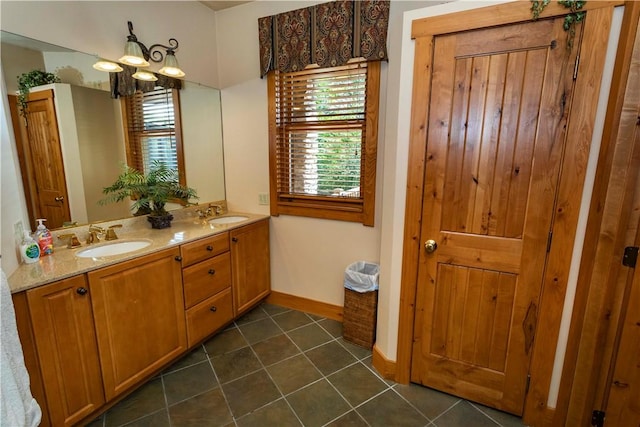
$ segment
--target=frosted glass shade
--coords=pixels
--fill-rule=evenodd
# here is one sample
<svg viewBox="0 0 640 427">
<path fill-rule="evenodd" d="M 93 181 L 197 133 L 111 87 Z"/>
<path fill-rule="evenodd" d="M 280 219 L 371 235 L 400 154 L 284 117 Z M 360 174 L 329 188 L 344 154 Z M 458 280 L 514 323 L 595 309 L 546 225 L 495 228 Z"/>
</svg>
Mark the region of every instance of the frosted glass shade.
<svg viewBox="0 0 640 427">
<path fill-rule="evenodd" d="M 97 62 L 93 64 L 93 68 L 100 71 L 109 72 L 120 72 L 124 69 L 114 62 L 100 59 Z"/>
<path fill-rule="evenodd" d="M 140 47 L 137 43 L 132 41 L 128 41 L 125 46 L 125 54 L 119 60 L 119 62 L 132 66 L 139 67 L 147 67 L 150 65 L 149 62 L 144 59 L 142 51 Z"/>
<path fill-rule="evenodd" d="M 170 51 L 171 52 L 167 52 L 163 66 L 158 72 L 163 75 L 176 78 L 184 77 L 185 73 L 179 68 L 178 62 L 174 54 Z"/>
<path fill-rule="evenodd" d="M 138 68 L 134 74 L 133 73 L 132 77 L 139 80 L 148 81 L 156 81 L 158 80 L 156 76 L 152 73 L 148 71 Z"/>
</svg>

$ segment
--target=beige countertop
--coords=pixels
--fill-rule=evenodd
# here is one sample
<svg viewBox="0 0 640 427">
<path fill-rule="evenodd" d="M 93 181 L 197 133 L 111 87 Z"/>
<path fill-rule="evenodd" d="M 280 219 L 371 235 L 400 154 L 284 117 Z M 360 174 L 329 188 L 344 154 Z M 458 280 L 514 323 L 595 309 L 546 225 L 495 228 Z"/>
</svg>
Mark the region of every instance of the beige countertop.
<svg viewBox="0 0 640 427">
<path fill-rule="evenodd" d="M 15 293 L 107 266 L 115 264 L 206 237 L 231 230 L 270 217 L 265 215 L 236 212 L 228 212 L 220 217 L 240 215 L 247 216 L 246 220 L 228 224 L 211 224 L 207 220 L 199 219 L 194 211 L 186 211 L 180 215 L 175 215 L 171 227 L 159 230 L 151 228 L 145 217 L 109 222 L 122 224 L 122 228 L 117 228 L 118 240 L 93 244 L 85 244 L 89 225 L 72 229 L 66 229 L 61 232 L 53 231 L 54 237 L 62 233 L 75 232 L 82 243 L 80 248 L 69 249 L 64 246 L 55 246 L 53 254 L 42 257 L 38 262 L 31 264 L 22 264 L 8 279 L 11 292 Z M 96 258 L 80 258 L 75 254 L 83 250 L 105 244 L 129 240 L 147 240 L 152 243 L 148 246 L 138 250 L 122 254 Z"/>
</svg>

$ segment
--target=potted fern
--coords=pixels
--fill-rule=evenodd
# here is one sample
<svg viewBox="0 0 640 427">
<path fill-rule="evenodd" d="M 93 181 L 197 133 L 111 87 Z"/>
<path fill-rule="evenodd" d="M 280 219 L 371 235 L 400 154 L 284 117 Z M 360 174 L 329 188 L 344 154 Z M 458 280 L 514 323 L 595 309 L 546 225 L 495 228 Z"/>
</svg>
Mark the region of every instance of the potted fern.
<svg viewBox="0 0 640 427">
<path fill-rule="evenodd" d="M 189 187 L 180 185 L 177 171 L 158 161 L 154 161 L 147 174 L 123 164 L 121 173 L 113 184 L 104 188 L 102 192 L 108 196 L 98 202 L 102 205 L 113 202 L 119 202 L 129 198 L 135 200 L 130 209 L 134 211 L 134 216 L 148 215 L 147 219 L 151 224 L 152 228 L 159 229 L 170 227 L 173 217 L 165 208 L 166 203 L 173 202 L 188 204 L 190 199 L 197 199 L 196 190 Z"/>
</svg>

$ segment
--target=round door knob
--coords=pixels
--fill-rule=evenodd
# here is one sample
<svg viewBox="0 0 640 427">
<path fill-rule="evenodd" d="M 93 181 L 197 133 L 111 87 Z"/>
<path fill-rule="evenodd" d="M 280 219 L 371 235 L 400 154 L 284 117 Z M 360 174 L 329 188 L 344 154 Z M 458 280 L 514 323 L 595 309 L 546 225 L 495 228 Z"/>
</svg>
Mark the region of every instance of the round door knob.
<svg viewBox="0 0 640 427">
<path fill-rule="evenodd" d="M 425 249 L 427 253 L 432 253 L 437 249 L 438 245 L 437 245 L 436 241 L 430 239 L 425 242 Z"/>
<path fill-rule="evenodd" d="M 214 275 L 216 273 L 215 269 L 209 269 L 208 273 L 211 275 Z"/>
<path fill-rule="evenodd" d="M 214 246 L 208 245 L 206 248 L 207 251 L 213 251 L 214 248 L 212 247 Z"/>
<path fill-rule="evenodd" d="M 81 287 L 76 290 L 77 294 L 81 295 L 85 295 L 88 291 L 86 288 L 82 287 Z"/>
<path fill-rule="evenodd" d="M 62 196 L 58 196 L 57 198 L 56 196 L 54 200 L 57 202 L 59 202 L 64 201 L 64 197 Z"/>
<path fill-rule="evenodd" d="M 217 311 L 217 307 L 213 306 L 210 308 L 211 313 L 212 312 L 216 312 Z"/>
</svg>

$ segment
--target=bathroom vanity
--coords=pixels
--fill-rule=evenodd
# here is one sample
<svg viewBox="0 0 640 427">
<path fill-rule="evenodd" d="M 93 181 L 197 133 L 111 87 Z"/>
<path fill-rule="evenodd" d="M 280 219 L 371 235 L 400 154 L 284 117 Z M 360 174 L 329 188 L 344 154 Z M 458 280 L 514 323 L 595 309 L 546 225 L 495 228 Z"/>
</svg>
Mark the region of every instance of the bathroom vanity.
<svg viewBox="0 0 640 427">
<path fill-rule="evenodd" d="M 120 255 L 98 258 L 81 258 L 76 255 L 87 248 L 58 250 L 34 267 L 23 265 L 10 279 L 19 331 L 34 396 L 43 409 L 43 425 L 74 425 L 89 421 L 206 339 L 258 304 L 270 291 L 269 244 L 269 220 L 267 216 L 244 214 L 244 220 L 216 225 L 190 217 L 177 221 L 168 230 L 150 230 L 146 224 L 119 232 L 122 240 L 137 238 L 151 241 L 146 248 Z"/>
</svg>

